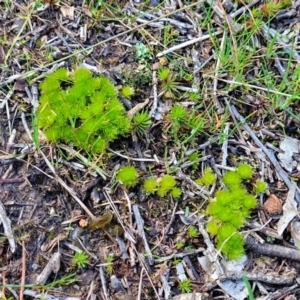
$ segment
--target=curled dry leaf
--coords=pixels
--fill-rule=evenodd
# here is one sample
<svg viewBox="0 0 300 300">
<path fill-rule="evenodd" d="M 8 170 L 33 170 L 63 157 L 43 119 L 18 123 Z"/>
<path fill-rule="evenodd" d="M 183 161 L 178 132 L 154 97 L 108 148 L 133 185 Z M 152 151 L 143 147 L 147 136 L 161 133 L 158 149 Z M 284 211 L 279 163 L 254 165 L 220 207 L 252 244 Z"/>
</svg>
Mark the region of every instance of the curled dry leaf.
<svg viewBox="0 0 300 300">
<path fill-rule="evenodd" d="M 270 194 L 270 195 L 263 205 L 265 209 L 267 212 L 268 213 L 272 215 L 281 214 L 283 209 L 282 206 L 282 204 L 279 198 L 274 194 Z"/>
<path fill-rule="evenodd" d="M 299 249 L 298 250 L 300 249 L 300 221 L 298 220 L 293 220 L 290 224 L 288 228 L 292 237 L 294 241 L 295 246 Z"/>
</svg>

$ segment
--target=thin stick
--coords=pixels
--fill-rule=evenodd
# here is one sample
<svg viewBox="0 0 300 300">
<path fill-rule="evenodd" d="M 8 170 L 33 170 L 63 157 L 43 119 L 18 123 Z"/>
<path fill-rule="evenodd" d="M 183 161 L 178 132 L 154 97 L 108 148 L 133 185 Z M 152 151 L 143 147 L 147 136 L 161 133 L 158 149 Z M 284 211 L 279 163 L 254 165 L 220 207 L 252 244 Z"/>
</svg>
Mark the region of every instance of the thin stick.
<svg viewBox="0 0 300 300">
<path fill-rule="evenodd" d="M 19 300 L 23 300 L 24 298 L 24 289 L 26 273 L 26 253 L 25 249 L 24 240 L 22 240 L 22 267 L 21 282 L 20 293 Z"/>
<path fill-rule="evenodd" d="M 70 188 L 56 173 L 53 167 L 48 159 L 42 151 L 39 151 L 39 152 L 43 157 L 46 163 L 51 171 L 54 175 L 55 178 L 67 191 L 75 200 L 82 208 L 91 218 L 91 219 L 95 219 L 95 217 L 93 214 L 87 207 L 77 196 L 73 189 Z"/>
<path fill-rule="evenodd" d="M 158 58 L 167 54 L 186 47 L 188 46 L 211 38 L 211 35 L 209 34 L 205 34 L 207 35 L 203 35 L 200 37 L 192 39 L 178 45 L 176 45 L 157 54 L 156 57 Z M 219 35 L 223 33 L 223 30 L 218 30 L 213 33 L 215 35 Z"/>
</svg>

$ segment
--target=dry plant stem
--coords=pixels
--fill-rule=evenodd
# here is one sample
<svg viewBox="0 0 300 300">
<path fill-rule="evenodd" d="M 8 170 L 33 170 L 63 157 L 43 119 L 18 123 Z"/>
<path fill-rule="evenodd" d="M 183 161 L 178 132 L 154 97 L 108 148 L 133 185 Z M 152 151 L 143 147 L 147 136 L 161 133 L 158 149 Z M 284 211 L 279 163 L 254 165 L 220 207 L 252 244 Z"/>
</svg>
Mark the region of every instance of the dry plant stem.
<svg viewBox="0 0 300 300">
<path fill-rule="evenodd" d="M 263 151 L 275 168 L 277 172 L 281 178 L 287 186 L 289 188 L 291 187 L 292 183 L 288 176 L 287 175 L 283 170 L 276 159 L 273 153 L 268 150 L 257 137 L 255 134 L 247 124 L 244 119 L 238 112 L 235 107 L 235 106 L 231 105 L 231 110 L 234 115 L 251 137 L 257 146 Z M 298 191 L 296 191 L 295 196 L 296 200 L 300 203 L 300 196 Z"/>
<path fill-rule="evenodd" d="M 286 71 L 286 69 L 284 69 L 283 65 L 282 65 L 280 60 L 276 54 L 275 57 L 275 61 L 274 59 L 275 66 L 280 74 L 282 78 L 283 76 L 284 78 Z"/>
<path fill-rule="evenodd" d="M 198 190 L 200 191 L 200 195 L 205 199 L 208 199 L 209 195 L 210 196 L 209 192 L 205 190 L 205 189 L 194 182 L 190 177 L 190 176 L 184 174 L 181 170 L 182 169 L 178 169 L 176 172 L 177 177 L 180 179 L 185 180 L 192 185 Z"/>
<path fill-rule="evenodd" d="M 221 265 L 218 260 L 218 253 L 215 248 L 213 244 L 210 239 L 208 234 L 204 228 L 203 219 L 202 221 L 199 217 L 198 225 L 199 223 L 199 230 L 202 235 L 204 239 L 205 244 L 207 245 L 207 249 L 204 252 L 205 256 L 206 254 L 208 258 L 213 265 L 214 265 L 217 275 L 219 278 L 225 275 L 224 271 Z"/>
<path fill-rule="evenodd" d="M 249 221 L 249 220 L 245 222 L 245 224 L 256 231 L 258 231 L 266 235 L 277 239 L 282 240 L 282 236 L 279 235 L 275 229 L 274 231 L 274 229 L 264 226 L 268 224 L 270 220 L 263 226 L 260 224 L 254 221 Z"/>
<path fill-rule="evenodd" d="M 145 270 L 146 269 L 142 268 L 140 274 L 140 278 L 138 290 L 138 295 L 137 300 L 141 300 L 142 289 L 143 283 L 143 274 Z"/>
<path fill-rule="evenodd" d="M 48 292 L 46 295 L 43 293 L 39 293 L 28 289 L 24 291 L 24 295 L 32 297 L 35 299 L 52 300 L 82 300 L 82 298 L 74 297 L 59 297 L 51 295 Z"/>
<path fill-rule="evenodd" d="M 7 109 L 8 107 L 8 102 L 11 97 L 13 94 L 13 90 L 9 90 L 9 91 L 5 97 L 5 98 L 0 105 L 0 109 L 3 109 L 4 107 L 5 105 Z"/>
<path fill-rule="evenodd" d="M 132 209 L 131 202 L 127 193 L 124 191 L 124 195 L 127 202 L 127 204 L 129 212 L 129 218 L 131 229 L 133 224 L 132 219 Z"/>
<path fill-rule="evenodd" d="M 218 88 L 217 89 L 218 83 L 218 76 L 220 65 L 220 57 L 218 57 L 217 60 L 215 68 L 213 83 L 213 100 L 215 104 L 217 110 L 217 114 L 222 114 L 224 111 L 224 109 L 218 100 L 217 92 Z M 225 41 L 227 37 L 227 34 L 224 30 L 223 35 L 220 47 L 220 52 L 222 52 L 224 47 Z"/>
<path fill-rule="evenodd" d="M 25 283 L 26 269 L 26 254 L 24 240 L 22 242 L 22 269 L 21 282 L 20 293 L 19 300 L 23 300 L 24 298 L 24 287 Z"/>
<path fill-rule="evenodd" d="M 128 239 L 132 242 L 135 243 L 135 241 L 133 237 L 134 236 L 131 230 L 133 229 L 131 228 L 130 227 L 130 231 L 126 228 L 122 219 L 117 208 L 116 207 L 109 193 L 110 193 L 110 190 L 106 188 L 104 188 L 103 191 L 103 193 L 105 197 L 115 214 L 119 223 L 122 227 L 124 231 L 127 238 Z"/>
<path fill-rule="evenodd" d="M 153 256 L 152 255 L 151 250 L 147 241 L 146 236 L 144 230 L 144 222 L 139 211 L 138 205 L 134 204 L 132 208 L 133 208 L 133 213 L 134 213 L 137 225 L 137 228 L 139 236 L 142 238 L 144 245 L 147 257 L 148 257 L 149 264 L 152 265 L 154 264 Z"/>
<path fill-rule="evenodd" d="M 172 215 L 169 222 L 165 228 L 164 231 L 164 236 L 167 235 L 170 229 L 175 218 L 175 214 L 177 209 L 178 203 L 178 201 L 176 201 L 173 209 Z"/>
<path fill-rule="evenodd" d="M 5 66 L 7 63 L 7 61 L 11 54 L 15 45 L 17 42 L 21 34 L 26 27 L 28 23 L 31 25 L 31 20 L 32 13 L 34 9 L 34 2 L 33 2 L 28 6 L 32 6 L 29 12 L 26 8 L 25 13 L 27 14 L 22 16 L 25 20 L 17 35 L 12 42 L 10 47 L 5 57 L 4 62 Z M 15 4 L 21 9 L 23 8 L 16 3 Z M 31 27 L 33 26 L 29 26 Z"/>
<path fill-rule="evenodd" d="M 266 88 L 256 85 L 249 84 L 232 80 L 227 80 L 222 78 L 218 78 L 218 80 L 232 85 L 236 84 L 237 85 L 243 86 L 254 89 L 255 90 L 261 90 L 270 93 L 272 93 L 286 97 L 290 97 L 292 96 L 291 94 L 287 94 L 279 91 Z M 204 79 L 206 77 L 214 78 L 214 76 L 212 75 L 207 74 L 203 74 Z M 294 99 L 300 99 L 300 96 L 295 96 Z M 228 92 L 225 93 L 228 94 Z"/>
<path fill-rule="evenodd" d="M 12 253 L 14 253 L 16 249 L 16 245 L 13 234 L 11 226 L 11 222 L 6 213 L 5 208 L 1 200 L 0 201 L 0 222 L 2 225 L 4 229 L 4 233 L 8 240 L 11 248 Z"/>
<path fill-rule="evenodd" d="M 167 276 L 161 275 L 160 274 L 160 278 L 162 285 L 162 287 L 160 291 L 160 293 L 161 295 L 163 291 L 164 293 L 164 299 L 169 299 L 171 291 L 171 288 L 166 277 Z"/>
<path fill-rule="evenodd" d="M 183 163 L 184 164 L 180 165 L 180 168 L 186 168 L 200 162 L 205 161 L 206 161 L 211 158 L 211 155 L 206 155 L 208 156 L 205 156 L 201 158 L 198 159 L 198 160 L 191 162 L 188 161 Z"/>
<path fill-rule="evenodd" d="M 135 161 L 151 162 L 156 162 L 156 160 L 155 159 L 143 158 L 133 158 L 122 154 L 118 152 L 113 150 L 110 148 L 108 148 L 108 150 L 116 155 L 126 159 L 128 160 Z"/>
<path fill-rule="evenodd" d="M 223 134 L 225 137 L 225 139 L 222 145 L 222 161 L 221 165 L 224 166 L 228 165 L 227 164 L 228 150 L 228 139 L 226 138 L 228 134 L 229 130 L 229 126 L 231 126 L 227 123 L 225 126 Z"/>
<path fill-rule="evenodd" d="M 275 275 L 270 275 L 263 273 L 256 272 L 254 273 L 242 271 L 241 273 L 230 272 L 226 272 L 226 274 L 224 278 L 220 278 L 221 281 L 230 279 L 231 280 L 237 280 L 242 279 L 243 275 L 247 277 L 248 280 L 253 281 L 258 281 L 276 285 L 291 285 L 295 282 L 296 276 L 291 272 L 290 276 L 286 275 L 287 274 Z"/>
<path fill-rule="evenodd" d="M 259 0 L 255 0 L 253 1 L 247 5 L 242 6 L 241 8 L 235 11 L 229 15 L 233 20 L 235 17 L 244 13 L 247 11 L 249 11 L 249 8 L 255 5 L 261 1 Z"/>
<path fill-rule="evenodd" d="M 61 184 L 74 199 L 82 208 L 90 217 L 91 219 L 95 219 L 95 217 L 93 214 L 85 205 L 77 196 L 75 192 L 57 175 L 53 167 L 46 156 L 45 155 L 42 151 L 39 151 L 39 152 L 43 157 L 46 163 L 51 171 L 55 177 L 55 180 Z"/>
<path fill-rule="evenodd" d="M 30 131 L 25 118 L 25 115 L 22 111 L 21 117 L 22 123 L 25 130 L 28 136 L 31 140 L 32 142 L 33 140 L 33 139 Z"/>
<path fill-rule="evenodd" d="M 236 127 L 239 134 L 240 139 L 242 144 L 245 145 L 246 145 L 246 142 L 242 133 L 239 126 L 238 126 L 236 118 L 231 109 L 229 101 L 225 97 L 225 102 L 229 109 L 229 111 L 233 120 L 235 124 L 235 128 Z"/>
<path fill-rule="evenodd" d="M 281 289 L 279 290 L 278 288 L 275 292 L 269 293 L 265 293 L 268 295 L 259 298 L 258 300 L 272 300 L 287 299 L 290 297 L 286 298 L 285 298 L 286 296 L 291 295 L 296 295 L 296 292 L 299 291 L 299 284 L 295 284 L 295 285 Z M 289 298 L 292 299 L 294 298 Z"/>
<path fill-rule="evenodd" d="M 249 236 L 248 236 L 246 240 L 246 247 L 247 249 L 259 254 L 274 257 L 279 257 L 287 259 L 294 261 L 300 261 L 300 254 L 299 250 L 297 250 L 278 245 L 265 243 L 263 244 L 258 243 L 253 237 Z"/>
<path fill-rule="evenodd" d="M 198 249 L 190 251 L 191 252 L 179 253 L 174 253 L 168 256 L 159 258 L 158 259 L 154 259 L 155 264 L 156 264 L 171 260 L 173 258 L 182 258 L 186 256 L 191 255 L 197 254 L 206 250 L 205 248 L 198 248 Z"/>
<path fill-rule="evenodd" d="M 62 58 L 34 70 L 29 71 L 22 74 L 14 75 L 10 76 L 7 80 L 3 81 L 0 86 L 7 84 L 15 80 L 16 79 L 22 78 L 26 78 L 33 75 L 37 72 L 45 68 L 48 68 L 52 66 L 65 61 L 73 57 L 73 56 L 81 54 L 103 44 L 107 44 L 110 41 L 118 38 L 125 35 L 129 34 L 150 24 L 158 21 L 165 17 L 170 16 L 186 9 L 186 8 L 190 8 L 195 6 L 205 1 L 201 0 L 186 6 L 182 8 L 180 8 L 169 13 L 152 20 L 146 23 L 136 26 L 133 28 L 120 33 L 110 37 L 110 38 L 100 41 L 100 42 L 85 48 Z"/>
<path fill-rule="evenodd" d="M 82 155 L 77 151 L 76 151 L 70 147 L 65 145 L 59 145 L 59 147 L 67 151 L 70 155 L 75 156 L 80 159 L 83 163 L 89 167 L 90 167 L 94 170 L 105 180 L 108 179 L 105 177 L 109 175 L 107 174 L 94 163 L 90 161 Z"/>
<path fill-rule="evenodd" d="M 52 272 L 56 273 L 59 271 L 60 267 L 60 254 L 61 253 L 58 252 L 54 253 L 41 273 L 37 278 L 35 283 L 38 284 L 45 284 L 49 277 Z"/>
<path fill-rule="evenodd" d="M 102 287 L 102 289 L 104 296 L 106 300 L 109 300 L 109 296 L 107 288 L 107 286 L 105 278 L 104 268 L 101 265 L 99 268 L 99 275 Z"/>
<path fill-rule="evenodd" d="M 156 57 L 158 58 L 167 54 L 175 51 L 186 47 L 193 44 L 206 40 L 211 38 L 211 35 L 209 34 L 205 34 L 207 35 L 202 35 L 201 37 L 195 38 L 191 40 L 185 42 L 178 45 L 176 45 L 157 54 Z M 214 35 L 219 35 L 223 33 L 223 30 L 218 30 L 214 32 Z"/>
<path fill-rule="evenodd" d="M 121 256 L 122 260 L 129 260 L 129 256 L 127 252 L 126 246 L 123 239 L 119 237 L 116 237 L 116 240 L 122 254 Z"/>
<path fill-rule="evenodd" d="M 148 97 L 144 102 L 140 103 L 139 103 L 126 113 L 128 117 L 131 121 L 132 119 L 136 113 L 144 108 L 149 102 L 150 101 Z"/>
<path fill-rule="evenodd" d="M 150 112 L 150 116 L 154 116 L 155 113 L 158 105 L 158 99 L 157 84 L 158 80 L 157 79 L 157 71 L 155 70 L 153 70 L 152 75 L 152 92 L 153 100 L 152 107 Z"/>
<path fill-rule="evenodd" d="M 185 256 L 182 261 L 183 261 L 185 267 L 186 264 L 187 271 L 189 275 L 192 279 L 193 281 L 195 280 L 199 282 L 200 282 L 201 279 L 193 264 L 190 259 L 189 256 Z"/>
</svg>

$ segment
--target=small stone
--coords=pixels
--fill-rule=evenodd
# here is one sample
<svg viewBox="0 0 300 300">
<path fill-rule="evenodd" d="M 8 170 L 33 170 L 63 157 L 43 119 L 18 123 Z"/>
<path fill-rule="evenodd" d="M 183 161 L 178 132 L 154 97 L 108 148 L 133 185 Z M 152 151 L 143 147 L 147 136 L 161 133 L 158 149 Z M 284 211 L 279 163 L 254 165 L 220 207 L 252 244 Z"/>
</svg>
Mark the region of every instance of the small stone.
<svg viewBox="0 0 300 300">
<path fill-rule="evenodd" d="M 272 194 L 270 194 L 270 195 L 263 205 L 265 209 L 269 214 L 276 215 L 281 214 L 283 210 L 282 208 L 282 204 L 280 200 L 276 195 Z"/>
</svg>

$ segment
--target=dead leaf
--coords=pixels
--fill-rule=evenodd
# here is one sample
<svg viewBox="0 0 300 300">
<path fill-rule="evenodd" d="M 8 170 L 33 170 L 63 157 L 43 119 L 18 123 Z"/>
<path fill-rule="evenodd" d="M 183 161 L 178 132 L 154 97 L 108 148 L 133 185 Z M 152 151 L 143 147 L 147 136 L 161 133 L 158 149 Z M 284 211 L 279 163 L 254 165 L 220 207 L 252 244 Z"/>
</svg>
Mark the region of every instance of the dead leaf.
<svg viewBox="0 0 300 300">
<path fill-rule="evenodd" d="M 295 200 L 295 195 L 296 187 L 295 183 L 292 183 L 289 191 L 284 205 L 283 206 L 283 214 L 278 223 L 278 234 L 281 236 L 283 232 L 296 215 L 299 217 L 299 214 L 297 208 L 297 203 Z"/>
<path fill-rule="evenodd" d="M 73 7 L 67 6 L 61 6 L 60 9 L 63 16 L 69 18 L 70 20 L 74 20 L 74 7 L 72 6 Z"/>
<path fill-rule="evenodd" d="M 281 149 L 285 152 L 283 153 L 279 153 L 278 156 L 282 164 L 285 169 L 291 172 L 292 171 L 294 167 L 296 162 L 293 158 L 293 154 L 298 152 L 299 143 L 298 139 L 295 139 L 290 137 L 286 137 L 280 144 L 280 149 Z"/>
</svg>

